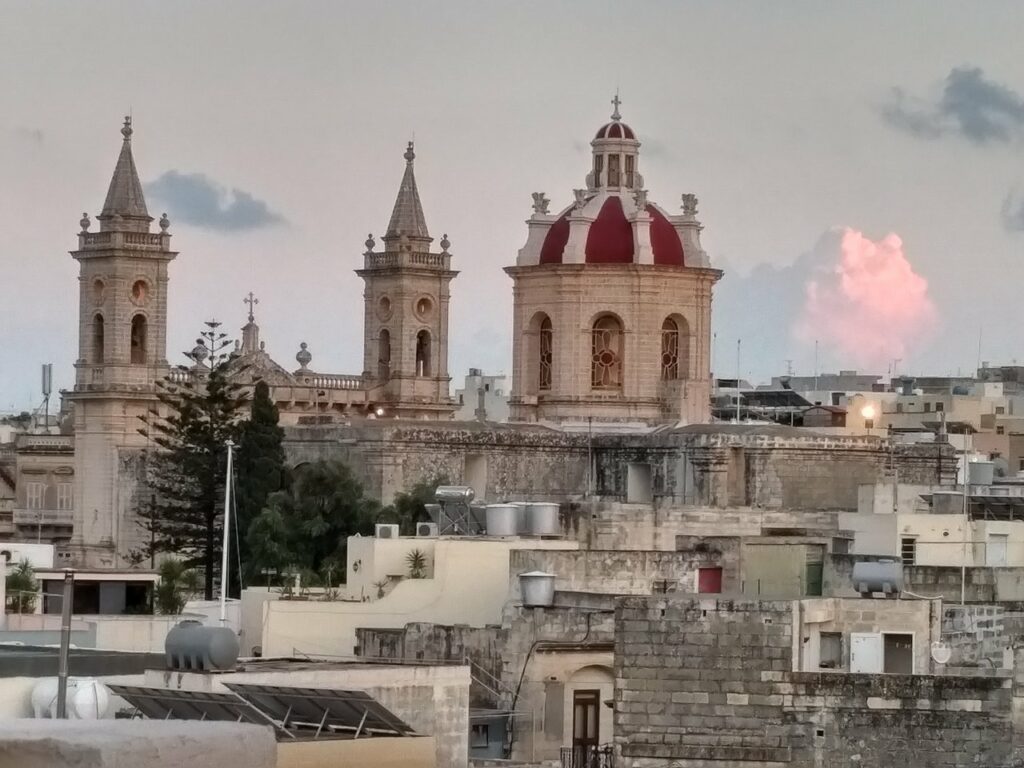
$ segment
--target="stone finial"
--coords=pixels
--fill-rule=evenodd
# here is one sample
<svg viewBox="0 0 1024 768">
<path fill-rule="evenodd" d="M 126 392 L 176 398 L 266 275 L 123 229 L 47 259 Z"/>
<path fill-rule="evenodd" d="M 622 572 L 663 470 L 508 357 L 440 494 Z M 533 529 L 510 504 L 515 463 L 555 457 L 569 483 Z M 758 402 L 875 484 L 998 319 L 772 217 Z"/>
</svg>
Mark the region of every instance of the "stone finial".
<svg viewBox="0 0 1024 768">
<path fill-rule="evenodd" d="M 645 210 L 648 204 L 648 191 L 644 189 L 638 189 L 634 191 L 633 198 L 638 211 L 642 211 Z"/>
<path fill-rule="evenodd" d="M 574 189 L 573 191 L 575 202 L 575 207 L 578 209 L 582 209 L 585 205 L 587 201 L 588 191 L 587 189 Z"/>
<path fill-rule="evenodd" d="M 122 135 L 125 141 L 130 141 L 130 138 L 133 132 L 133 130 L 131 126 L 132 122 L 131 116 L 125 116 L 123 126 L 121 130 Z"/>
<path fill-rule="evenodd" d="M 617 90 L 614 97 L 611 101 L 613 105 L 614 109 L 611 118 L 614 121 L 621 121 L 621 115 L 619 109 L 622 102 L 620 101 L 618 90 Z"/>
<path fill-rule="evenodd" d="M 451 244 L 446 233 L 442 235 L 442 238 L 439 244 L 442 250 L 442 252 L 447 254 L 449 248 Z"/>
<path fill-rule="evenodd" d="M 80 221 L 81 231 L 83 233 L 87 233 L 90 227 L 91 223 L 90 218 L 86 212 L 83 212 L 82 217 Z"/>
<path fill-rule="evenodd" d="M 312 355 L 308 350 L 308 346 L 306 342 L 301 342 L 299 351 L 296 355 L 296 361 L 299 363 L 302 370 L 306 370 L 312 359 Z"/>
<path fill-rule="evenodd" d="M 403 155 L 405 160 L 410 163 L 414 160 L 415 156 L 414 147 L 414 141 L 408 141 L 407 149 Z"/>
<path fill-rule="evenodd" d="M 166 212 L 164 212 L 161 217 L 158 223 L 162 233 L 166 233 L 170 225 L 170 221 L 168 217 Z"/>
<path fill-rule="evenodd" d="M 259 304 L 259 300 L 251 290 L 247 296 L 243 298 L 243 303 L 248 306 L 248 323 L 254 323 L 254 311 L 255 305 Z"/>
<path fill-rule="evenodd" d="M 371 232 L 367 237 L 367 239 L 364 244 L 366 248 L 366 253 L 373 253 L 375 246 L 375 241 L 374 237 Z"/>
<path fill-rule="evenodd" d="M 550 202 L 545 193 L 541 192 L 532 192 L 533 204 L 533 210 L 535 214 L 548 214 Z"/>
<path fill-rule="evenodd" d="M 693 216 L 697 214 L 698 199 L 696 195 L 692 193 L 686 193 L 682 195 L 682 208 L 685 216 Z"/>
<path fill-rule="evenodd" d="M 209 352 L 202 338 L 196 340 L 196 345 L 193 349 L 191 355 L 194 360 L 199 364 L 201 364 L 207 359 Z"/>
</svg>

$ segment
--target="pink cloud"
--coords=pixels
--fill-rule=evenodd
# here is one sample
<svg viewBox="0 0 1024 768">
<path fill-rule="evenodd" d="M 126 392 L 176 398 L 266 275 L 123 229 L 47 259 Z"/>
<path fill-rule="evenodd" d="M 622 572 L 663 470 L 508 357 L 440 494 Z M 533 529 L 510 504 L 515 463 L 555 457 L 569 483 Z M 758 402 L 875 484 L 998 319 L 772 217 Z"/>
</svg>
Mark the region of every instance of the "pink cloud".
<svg viewBox="0 0 1024 768">
<path fill-rule="evenodd" d="M 841 231 L 837 263 L 830 269 L 809 278 L 806 284 L 804 305 L 794 329 L 798 338 L 805 342 L 817 340 L 825 347 L 833 346 L 835 358 L 860 366 L 881 367 L 896 358 L 907 359 L 917 345 L 927 339 L 939 322 L 936 309 L 928 294 L 928 280 L 915 272 L 904 252 L 901 237 L 891 233 L 877 242 L 850 228 Z"/>
</svg>

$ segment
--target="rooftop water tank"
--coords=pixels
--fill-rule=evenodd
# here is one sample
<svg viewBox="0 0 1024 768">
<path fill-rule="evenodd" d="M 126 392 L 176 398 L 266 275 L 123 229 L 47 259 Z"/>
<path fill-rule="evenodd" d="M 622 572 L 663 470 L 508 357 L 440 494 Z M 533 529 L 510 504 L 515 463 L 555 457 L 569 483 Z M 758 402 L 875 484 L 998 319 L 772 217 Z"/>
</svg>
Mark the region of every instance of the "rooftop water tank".
<svg viewBox="0 0 1024 768">
<path fill-rule="evenodd" d="M 472 487 L 464 486 L 438 486 L 435 491 L 435 498 L 437 501 L 452 502 L 462 502 L 468 504 L 474 497 L 474 492 Z"/>
<path fill-rule="evenodd" d="M 184 620 L 169 631 L 165 641 L 166 662 L 168 669 L 194 671 L 223 670 L 232 669 L 237 661 L 239 650 L 238 639 L 234 631 L 226 627 L 208 627 L 195 620 Z"/>
<path fill-rule="evenodd" d="M 547 535 L 551 536 L 561 534 L 561 528 L 559 517 L 559 505 L 555 503 L 538 502 L 529 504 L 527 508 L 527 530 L 532 535 L 543 536 Z"/>
<path fill-rule="evenodd" d="M 994 477 L 994 463 L 990 461 L 973 461 L 968 463 L 969 471 L 969 481 L 972 486 L 987 486 L 992 485 Z"/>
<path fill-rule="evenodd" d="M 864 597 L 869 597 L 874 593 L 883 593 L 887 596 L 892 595 L 898 595 L 903 585 L 903 566 L 900 562 L 888 560 L 886 561 L 859 561 L 854 564 L 852 574 L 853 588 Z"/>
<path fill-rule="evenodd" d="M 500 537 L 515 536 L 518 534 L 518 510 L 513 504 L 491 504 L 486 506 L 486 535 Z"/>
<path fill-rule="evenodd" d="M 518 525 L 518 532 L 521 534 L 525 534 L 529 532 L 528 530 L 527 511 L 530 505 L 529 502 L 511 502 L 516 509 Z"/>
<path fill-rule="evenodd" d="M 110 693 L 103 684 L 93 678 L 69 678 L 67 685 L 66 712 L 69 719 L 80 719 L 84 720 L 103 719 L 109 710 L 110 702 Z M 55 718 L 57 709 L 58 677 L 48 677 L 39 679 L 31 691 L 31 703 L 35 718 Z"/>
<path fill-rule="evenodd" d="M 533 571 L 519 574 L 520 588 L 522 599 L 523 607 L 549 607 L 553 605 L 555 575 L 539 571 Z"/>
</svg>

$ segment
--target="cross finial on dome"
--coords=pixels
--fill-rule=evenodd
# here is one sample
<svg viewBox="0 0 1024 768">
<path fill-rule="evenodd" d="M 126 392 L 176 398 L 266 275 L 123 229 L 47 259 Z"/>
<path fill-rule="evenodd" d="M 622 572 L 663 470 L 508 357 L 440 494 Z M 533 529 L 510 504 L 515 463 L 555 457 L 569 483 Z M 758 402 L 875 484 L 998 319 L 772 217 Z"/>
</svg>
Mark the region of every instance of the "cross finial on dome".
<svg viewBox="0 0 1024 768">
<path fill-rule="evenodd" d="M 254 322 L 254 306 L 259 303 L 258 297 L 257 299 L 251 290 L 248 295 L 243 299 L 243 303 L 248 304 L 248 322 Z"/>
<path fill-rule="evenodd" d="M 611 116 L 611 120 L 617 121 L 621 120 L 621 115 L 619 111 L 619 107 L 621 104 L 621 99 L 620 101 L 618 90 L 617 90 L 614 97 L 611 101 L 614 107 L 614 110 Z"/>
</svg>

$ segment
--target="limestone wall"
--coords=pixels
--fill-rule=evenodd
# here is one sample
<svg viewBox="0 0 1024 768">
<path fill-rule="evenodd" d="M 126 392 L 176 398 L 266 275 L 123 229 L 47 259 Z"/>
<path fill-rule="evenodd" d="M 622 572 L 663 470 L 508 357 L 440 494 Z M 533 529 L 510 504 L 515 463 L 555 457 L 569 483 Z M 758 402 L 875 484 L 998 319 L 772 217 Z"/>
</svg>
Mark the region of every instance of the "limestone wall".
<svg viewBox="0 0 1024 768">
<path fill-rule="evenodd" d="M 655 768 L 672 765 L 731 766 L 740 763 L 758 768 L 787 764 L 795 768 L 828 765 L 856 765 L 866 768 L 965 766 L 1009 766 L 1013 757 L 1012 682 L 1008 677 L 954 677 L 793 672 L 793 610 L 790 602 L 711 600 L 662 597 L 623 597 L 616 607 L 615 687 L 615 746 L 624 768 Z"/>
</svg>

